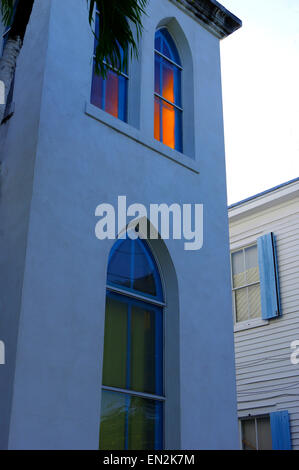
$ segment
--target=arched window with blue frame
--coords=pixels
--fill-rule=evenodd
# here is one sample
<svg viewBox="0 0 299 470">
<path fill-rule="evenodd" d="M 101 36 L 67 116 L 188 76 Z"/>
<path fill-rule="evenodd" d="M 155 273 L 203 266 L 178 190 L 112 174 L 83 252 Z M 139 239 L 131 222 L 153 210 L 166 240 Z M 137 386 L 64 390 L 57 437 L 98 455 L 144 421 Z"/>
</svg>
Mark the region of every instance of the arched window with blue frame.
<svg viewBox="0 0 299 470">
<path fill-rule="evenodd" d="M 183 148 L 182 139 L 182 112 L 181 85 L 181 79 L 182 67 L 177 48 L 170 34 L 166 28 L 161 28 L 156 31 L 155 38 L 155 63 L 154 124 L 154 138 L 172 148 L 182 152 Z"/>
<path fill-rule="evenodd" d="M 127 102 L 128 76 L 127 69 L 122 71 L 114 69 L 109 63 L 105 63 L 107 71 L 106 79 L 95 72 L 95 63 L 93 66 L 93 72 L 91 92 L 91 103 L 117 118 L 123 121 L 127 122 Z M 96 14 L 95 31 L 98 32 L 100 27 L 100 18 L 98 10 Z M 97 38 L 95 38 L 94 49 L 94 54 L 95 54 L 97 43 Z M 123 50 L 120 46 L 120 53 L 123 57 Z"/>
<path fill-rule="evenodd" d="M 127 238 L 116 242 L 110 254 L 108 269 L 104 343 L 100 437 L 100 449 L 111 450 L 156 450 L 163 449 L 163 412 L 164 406 L 163 363 L 163 345 L 164 341 L 163 326 L 163 293 L 160 275 L 156 262 L 146 241 L 139 239 L 133 240 Z"/>
</svg>

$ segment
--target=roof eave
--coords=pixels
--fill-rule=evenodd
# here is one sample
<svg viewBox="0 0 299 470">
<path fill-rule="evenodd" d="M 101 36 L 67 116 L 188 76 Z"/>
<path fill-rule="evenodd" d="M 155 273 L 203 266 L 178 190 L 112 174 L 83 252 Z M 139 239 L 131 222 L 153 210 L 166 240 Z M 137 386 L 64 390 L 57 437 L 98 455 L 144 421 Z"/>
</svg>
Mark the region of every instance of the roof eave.
<svg viewBox="0 0 299 470">
<path fill-rule="evenodd" d="M 227 37 L 242 26 L 242 21 L 229 11 L 216 0 L 172 0 L 173 2 L 178 4 L 185 9 L 211 32 L 220 39 Z"/>
</svg>

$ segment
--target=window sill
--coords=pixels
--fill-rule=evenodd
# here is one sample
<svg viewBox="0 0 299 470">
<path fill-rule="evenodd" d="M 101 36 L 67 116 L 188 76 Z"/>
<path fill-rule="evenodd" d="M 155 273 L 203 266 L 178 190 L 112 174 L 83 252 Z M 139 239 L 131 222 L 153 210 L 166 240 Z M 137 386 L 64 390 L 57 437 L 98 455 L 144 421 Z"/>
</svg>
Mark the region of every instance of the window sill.
<svg viewBox="0 0 299 470">
<path fill-rule="evenodd" d="M 146 147 L 182 166 L 199 175 L 199 168 L 197 163 L 191 158 L 166 146 L 158 141 L 143 136 L 139 130 L 118 119 L 117 119 L 109 114 L 86 101 L 85 108 L 85 114 L 99 121 L 120 133 L 125 135 Z"/>
<path fill-rule="evenodd" d="M 267 325 L 268 323 L 269 325 L 269 320 L 257 319 L 253 320 L 250 320 L 238 323 L 234 325 L 234 332 L 236 332 L 254 328 Z"/>
</svg>

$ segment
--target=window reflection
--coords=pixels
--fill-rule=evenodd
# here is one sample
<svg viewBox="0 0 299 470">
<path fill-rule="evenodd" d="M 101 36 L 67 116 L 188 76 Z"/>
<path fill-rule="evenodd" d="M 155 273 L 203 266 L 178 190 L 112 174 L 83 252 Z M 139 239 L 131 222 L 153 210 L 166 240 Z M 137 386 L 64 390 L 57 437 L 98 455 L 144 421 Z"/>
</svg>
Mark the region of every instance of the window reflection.
<svg viewBox="0 0 299 470">
<path fill-rule="evenodd" d="M 103 391 L 102 394 L 101 419 L 100 446 L 100 450 L 157 450 L 162 449 L 163 422 L 162 418 L 163 410 L 161 402 L 115 392 Z"/>
</svg>

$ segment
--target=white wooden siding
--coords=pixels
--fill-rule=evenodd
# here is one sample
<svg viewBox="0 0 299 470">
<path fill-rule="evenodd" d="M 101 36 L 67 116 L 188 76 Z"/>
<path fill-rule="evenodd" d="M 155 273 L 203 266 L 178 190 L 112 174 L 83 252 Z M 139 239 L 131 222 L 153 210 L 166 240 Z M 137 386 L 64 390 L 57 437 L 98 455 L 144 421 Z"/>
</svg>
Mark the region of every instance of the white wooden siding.
<svg viewBox="0 0 299 470">
<path fill-rule="evenodd" d="M 272 231 L 276 235 L 282 314 L 281 318 L 273 319 L 261 326 L 235 332 L 235 350 L 239 417 L 251 415 L 257 415 L 280 410 L 288 410 L 290 415 L 292 445 L 293 449 L 299 449 L 299 365 L 292 365 L 290 359 L 292 351 L 290 346 L 292 341 L 299 340 L 299 199 L 298 192 L 294 191 L 294 197 L 287 201 L 280 203 L 278 199 L 266 209 L 260 208 L 249 215 L 245 213 L 241 216 L 233 218 L 233 210 L 230 210 L 230 236 L 231 250 L 246 246 L 254 242 L 261 235 Z"/>
</svg>

